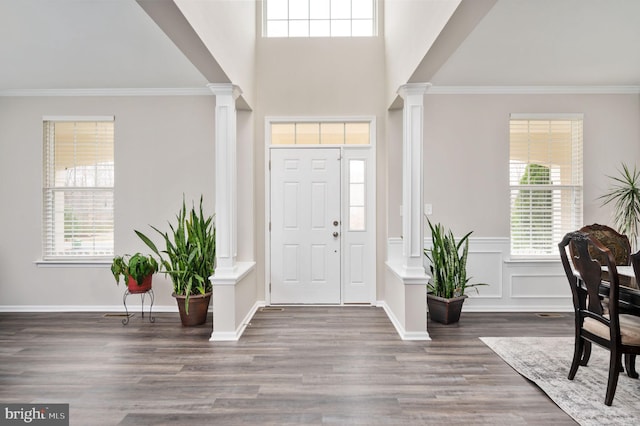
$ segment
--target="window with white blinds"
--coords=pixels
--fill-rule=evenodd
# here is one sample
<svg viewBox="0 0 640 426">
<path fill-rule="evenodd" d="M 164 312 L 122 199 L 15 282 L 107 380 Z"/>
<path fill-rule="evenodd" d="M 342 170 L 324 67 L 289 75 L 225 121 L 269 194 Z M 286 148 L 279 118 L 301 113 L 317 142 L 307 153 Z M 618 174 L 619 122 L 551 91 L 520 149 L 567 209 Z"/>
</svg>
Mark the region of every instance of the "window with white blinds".
<svg viewBox="0 0 640 426">
<path fill-rule="evenodd" d="M 113 256 L 114 250 L 114 117 L 44 117 L 43 122 L 44 133 L 43 214 L 43 260 L 86 260 Z"/>
<path fill-rule="evenodd" d="M 557 244 L 567 232 L 574 231 L 582 226 L 583 187 L 582 149 L 583 145 L 583 119 L 581 114 L 555 115 L 512 114 L 510 118 L 510 154 L 511 256 L 555 256 L 557 252 Z"/>
</svg>

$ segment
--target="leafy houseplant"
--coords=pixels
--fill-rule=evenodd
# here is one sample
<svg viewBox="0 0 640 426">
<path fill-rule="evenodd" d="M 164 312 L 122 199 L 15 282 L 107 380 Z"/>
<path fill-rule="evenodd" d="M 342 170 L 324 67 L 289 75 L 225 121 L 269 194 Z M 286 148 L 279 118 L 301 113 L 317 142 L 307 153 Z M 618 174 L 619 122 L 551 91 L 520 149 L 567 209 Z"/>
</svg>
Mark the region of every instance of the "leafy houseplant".
<svg viewBox="0 0 640 426">
<path fill-rule="evenodd" d="M 465 292 L 467 288 L 487 284 L 481 283 L 469 284 L 470 277 L 467 276 L 466 264 L 468 255 L 469 239 L 472 231 L 468 233 L 457 242 L 451 230 L 445 230 L 441 224 L 434 225 L 428 220 L 432 236 L 432 248 L 423 250 L 430 263 L 430 270 L 432 278 L 428 284 L 427 300 L 429 307 L 429 311 L 433 320 L 447 324 L 458 321 L 464 300 L 467 296 Z"/>
<path fill-rule="evenodd" d="M 176 216 L 176 225 L 169 223 L 170 232 L 162 232 L 158 228 L 151 226 L 164 240 L 165 249 L 160 251 L 150 238 L 136 230 L 136 233 L 154 253 L 160 257 L 163 272 L 169 275 L 173 284 L 173 294 L 177 301 L 181 314 L 183 325 L 199 325 L 206 321 L 207 310 L 212 290 L 212 285 L 209 278 L 215 271 L 215 228 L 213 216 L 205 216 L 202 205 L 203 200 L 201 196 L 198 212 L 193 206 L 188 212 L 184 199 L 180 210 Z M 206 304 L 191 315 L 189 311 L 199 301 Z M 185 303 L 180 303 L 183 298 Z"/>
<path fill-rule="evenodd" d="M 640 223 L 640 173 L 634 165 L 633 171 L 630 171 L 626 164 L 622 163 L 622 169 L 618 177 L 610 176 L 608 177 L 614 181 L 608 193 L 598 198 L 603 199 L 603 206 L 613 202 L 614 206 L 614 221 L 620 233 L 628 236 L 634 250 L 637 248 Z"/>
<path fill-rule="evenodd" d="M 112 262 L 111 271 L 118 285 L 122 276 L 129 281 L 129 289 L 134 292 L 139 291 L 145 291 L 152 286 L 150 278 L 152 274 L 158 271 L 159 266 L 155 258 L 152 255 L 146 256 L 140 253 L 136 253 L 132 255 L 115 256 Z M 144 282 L 147 278 L 147 283 Z"/>
</svg>

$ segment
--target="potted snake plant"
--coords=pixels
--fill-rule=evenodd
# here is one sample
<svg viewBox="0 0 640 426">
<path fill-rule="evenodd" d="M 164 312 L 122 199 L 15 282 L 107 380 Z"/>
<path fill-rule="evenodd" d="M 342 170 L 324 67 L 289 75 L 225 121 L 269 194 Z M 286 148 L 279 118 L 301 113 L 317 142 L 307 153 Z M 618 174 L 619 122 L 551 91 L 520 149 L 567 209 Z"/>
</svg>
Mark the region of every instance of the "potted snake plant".
<svg viewBox="0 0 640 426">
<path fill-rule="evenodd" d="M 212 292 L 212 285 L 209 278 L 215 271 L 215 226 L 212 215 L 206 216 L 203 211 L 203 200 L 201 196 L 199 210 L 194 206 L 188 211 L 183 197 L 182 207 L 176 216 L 176 224 L 169 223 L 170 232 L 163 232 L 156 227 L 151 226 L 161 237 L 166 248 L 161 251 L 151 239 L 139 231 L 134 231 L 142 240 L 160 259 L 162 272 L 169 275 L 173 284 L 173 295 L 177 302 L 183 326 L 191 326 L 200 325 L 206 322 L 207 314 Z"/>
<path fill-rule="evenodd" d="M 468 297 L 465 293 L 467 288 L 483 285 L 488 285 L 483 283 L 469 284 L 470 279 L 467 275 L 466 265 L 468 253 L 470 232 L 457 241 L 451 230 L 445 230 L 442 224 L 434 225 L 428 220 L 432 238 L 432 248 L 423 250 L 430 263 L 430 272 L 432 277 L 427 285 L 427 302 L 431 320 L 445 324 L 458 322 L 464 300 Z"/>
</svg>

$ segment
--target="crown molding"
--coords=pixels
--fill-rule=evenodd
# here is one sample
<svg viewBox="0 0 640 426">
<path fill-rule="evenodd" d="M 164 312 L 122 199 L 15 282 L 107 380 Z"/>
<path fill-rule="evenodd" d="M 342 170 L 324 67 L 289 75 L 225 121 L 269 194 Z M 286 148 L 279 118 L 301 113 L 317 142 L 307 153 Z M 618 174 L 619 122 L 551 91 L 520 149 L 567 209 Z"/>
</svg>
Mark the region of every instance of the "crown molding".
<svg viewBox="0 0 640 426">
<path fill-rule="evenodd" d="M 0 97 L 82 97 L 135 96 L 216 96 L 209 85 L 205 87 L 177 88 L 98 88 L 76 89 L 0 89 Z M 640 86 L 438 86 L 429 84 L 424 87 L 426 95 L 435 94 L 640 94 Z"/>
<path fill-rule="evenodd" d="M 67 97 L 112 96 L 213 96 L 213 93 L 206 87 L 196 88 L 99 88 L 77 89 L 10 89 L 0 90 L 0 97 Z"/>
<path fill-rule="evenodd" d="M 426 92 L 427 95 L 432 94 L 640 94 L 640 86 L 442 86 L 432 85 Z"/>
</svg>

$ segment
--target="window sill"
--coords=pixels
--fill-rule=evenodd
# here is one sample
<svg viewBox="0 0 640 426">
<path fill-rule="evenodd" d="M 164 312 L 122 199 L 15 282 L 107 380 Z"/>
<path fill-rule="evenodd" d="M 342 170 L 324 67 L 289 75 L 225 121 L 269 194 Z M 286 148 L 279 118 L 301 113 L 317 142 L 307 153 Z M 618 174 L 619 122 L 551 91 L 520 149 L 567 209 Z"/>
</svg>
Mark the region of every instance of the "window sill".
<svg viewBox="0 0 640 426">
<path fill-rule="evenodd" d="M 44 260 L 40 259 L 33 262 L 38 268 L 62 268 L 66 267 L 75 268 L 81 268 L 108 267 L 112 264 L 112 259 L 108 259 L 74 260 Z"/>
</svg>

